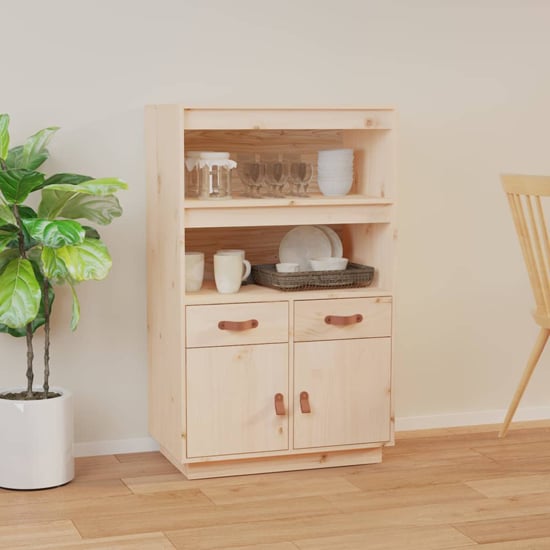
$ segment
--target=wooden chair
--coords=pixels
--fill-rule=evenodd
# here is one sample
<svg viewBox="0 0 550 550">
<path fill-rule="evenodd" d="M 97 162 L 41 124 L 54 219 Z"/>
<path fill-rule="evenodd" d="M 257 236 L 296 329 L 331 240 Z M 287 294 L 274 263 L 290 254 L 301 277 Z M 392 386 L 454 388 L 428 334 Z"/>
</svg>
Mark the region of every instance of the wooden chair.
<svg viewBox="0 0 550 550">
<path fill-rule="evenodd" d="M 536 307 L 533 316 L 536 323 L 541 327 L 534 346 L 528 359 L 527 364 L 508 410 L 502 427 L 499 433 L 499 437 L 504 437 L 527 385 L 547 342 L 550 332 L 550 242 L 548 230 L 543 210 L 543 197 L 550 197 L 550 176 L 512 175 L 501 175 L 504 190 L 507 195 L 513 218 L 534 296 Z"/>
</svg>

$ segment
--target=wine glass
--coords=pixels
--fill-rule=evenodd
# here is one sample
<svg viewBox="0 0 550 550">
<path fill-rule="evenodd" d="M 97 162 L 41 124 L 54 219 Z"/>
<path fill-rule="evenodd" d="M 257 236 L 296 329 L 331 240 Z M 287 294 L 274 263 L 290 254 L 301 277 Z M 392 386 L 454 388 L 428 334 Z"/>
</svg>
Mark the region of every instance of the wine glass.
<svg viewBox="0 0 550 550">
<path fill-rule="evenodd" d="M 270 188 L 269 192 L 269 196 L 274 197 L 283 197 L 282 189 L 288 180 L 290 172 L 290 167 L 288 163 L 281 160 L 270 162 L 266 164 L 266 178 Z"/>
<path fill-rule="evenodd" d="M 238 164 L 238 172 L 241 179 L 245 186 L 249 189 L 245 196 L 257 198 L 261 198 L 261 192 L 260 190 L 264 182 L 266 173 L 266 165 L 262 162 L 246 162 Z"/>
<path fill-rule="evenodd" d="M 308 197 L 307 192 L 307 188 L 312 177 L 313 173 L 313 169 L 312 164 L 305 162 L 292 162 L 290 168 L 290 178 L 293 185 L 292 196 Z"/>
</svg>

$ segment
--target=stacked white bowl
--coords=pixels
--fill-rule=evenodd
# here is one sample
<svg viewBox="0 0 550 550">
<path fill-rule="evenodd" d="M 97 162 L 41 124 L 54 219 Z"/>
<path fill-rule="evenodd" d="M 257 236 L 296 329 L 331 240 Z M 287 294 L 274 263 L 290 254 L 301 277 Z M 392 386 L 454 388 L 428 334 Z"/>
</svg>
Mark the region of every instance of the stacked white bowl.
<svg viewBox="0 0 550 550">
<path fill-rule="evenodd" d="M 353 149 L 336 149 L 334 150 L 324 150 L 318 152 L 318 185 L 322 194 L 329 196 L 337 196 L 346 195 L 351 188 L 353 181 Z"/>
</svg>

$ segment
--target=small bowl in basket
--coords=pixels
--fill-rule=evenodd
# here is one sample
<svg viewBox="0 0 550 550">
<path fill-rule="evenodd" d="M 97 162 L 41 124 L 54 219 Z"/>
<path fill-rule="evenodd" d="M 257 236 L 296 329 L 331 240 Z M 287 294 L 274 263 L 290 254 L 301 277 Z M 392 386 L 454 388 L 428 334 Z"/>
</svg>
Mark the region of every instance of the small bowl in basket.
<svg viewBox="0 0 550 550">
<path fill-rule="evenodd" d="M 314 258 L 309 260 L 309 262 L 313 271 L 328 271 L 345 270 L 347 266 L 348 262 L 348 258 L 330 257 L 324 257 L 322 258 Z"/>
</svg>

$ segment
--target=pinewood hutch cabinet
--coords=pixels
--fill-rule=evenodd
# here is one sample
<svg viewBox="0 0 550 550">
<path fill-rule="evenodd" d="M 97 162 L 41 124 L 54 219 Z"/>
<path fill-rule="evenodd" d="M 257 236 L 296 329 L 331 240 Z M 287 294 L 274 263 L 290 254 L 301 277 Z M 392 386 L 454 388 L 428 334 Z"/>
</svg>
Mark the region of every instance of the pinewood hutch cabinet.
<svg viewBox="0 0 550 550">
<path fill-rule="evenodd" d="M 274 109 L 190 108 L 180 105 L 155 105 L 146 107 L 149 413 L 150 432 L 159 443 L 163 454 L 189 478 L 192 478 L 381 462 L 383 446 L 393 442 L 391 378 L 394 236 L 394 153 L 395 111 L 385 108 Z M 313 182 L 310 197 L 242 198 L 237 177 L 233 179 L 233 198 L 224 202 L 185 198 L 184 156 L 186 151 L 229 151 L 232 159 L 279 154 L 298 156 L 315 164 L 318 150 L 353 147 L 355 156 L 353 189 L 345 197 L 325 197 Z M 212 255 L 219 248 L 243 248 L 252 264 L 277 263 L 279 241 L 293 226 L 325 223 L 338 233 L 343 243 L 345 257 L 354 262 L 374 266 L 376 275 L 370 287 L 286 292 L 255 285 L 244 285 L 237 294 L 218 294 L 212 280 Z M 198 292 L 186 294 L 184 278 L 185 250 L 204 250 L 207 262 L 204 287 Z M 240 331 L 220 330 L 219 321 L 242 321 L 256 318 L 258 327 Z M 326 316 L 363 319 L 356 323 L 336 325 L 326 323 Z"/>
</svg>

